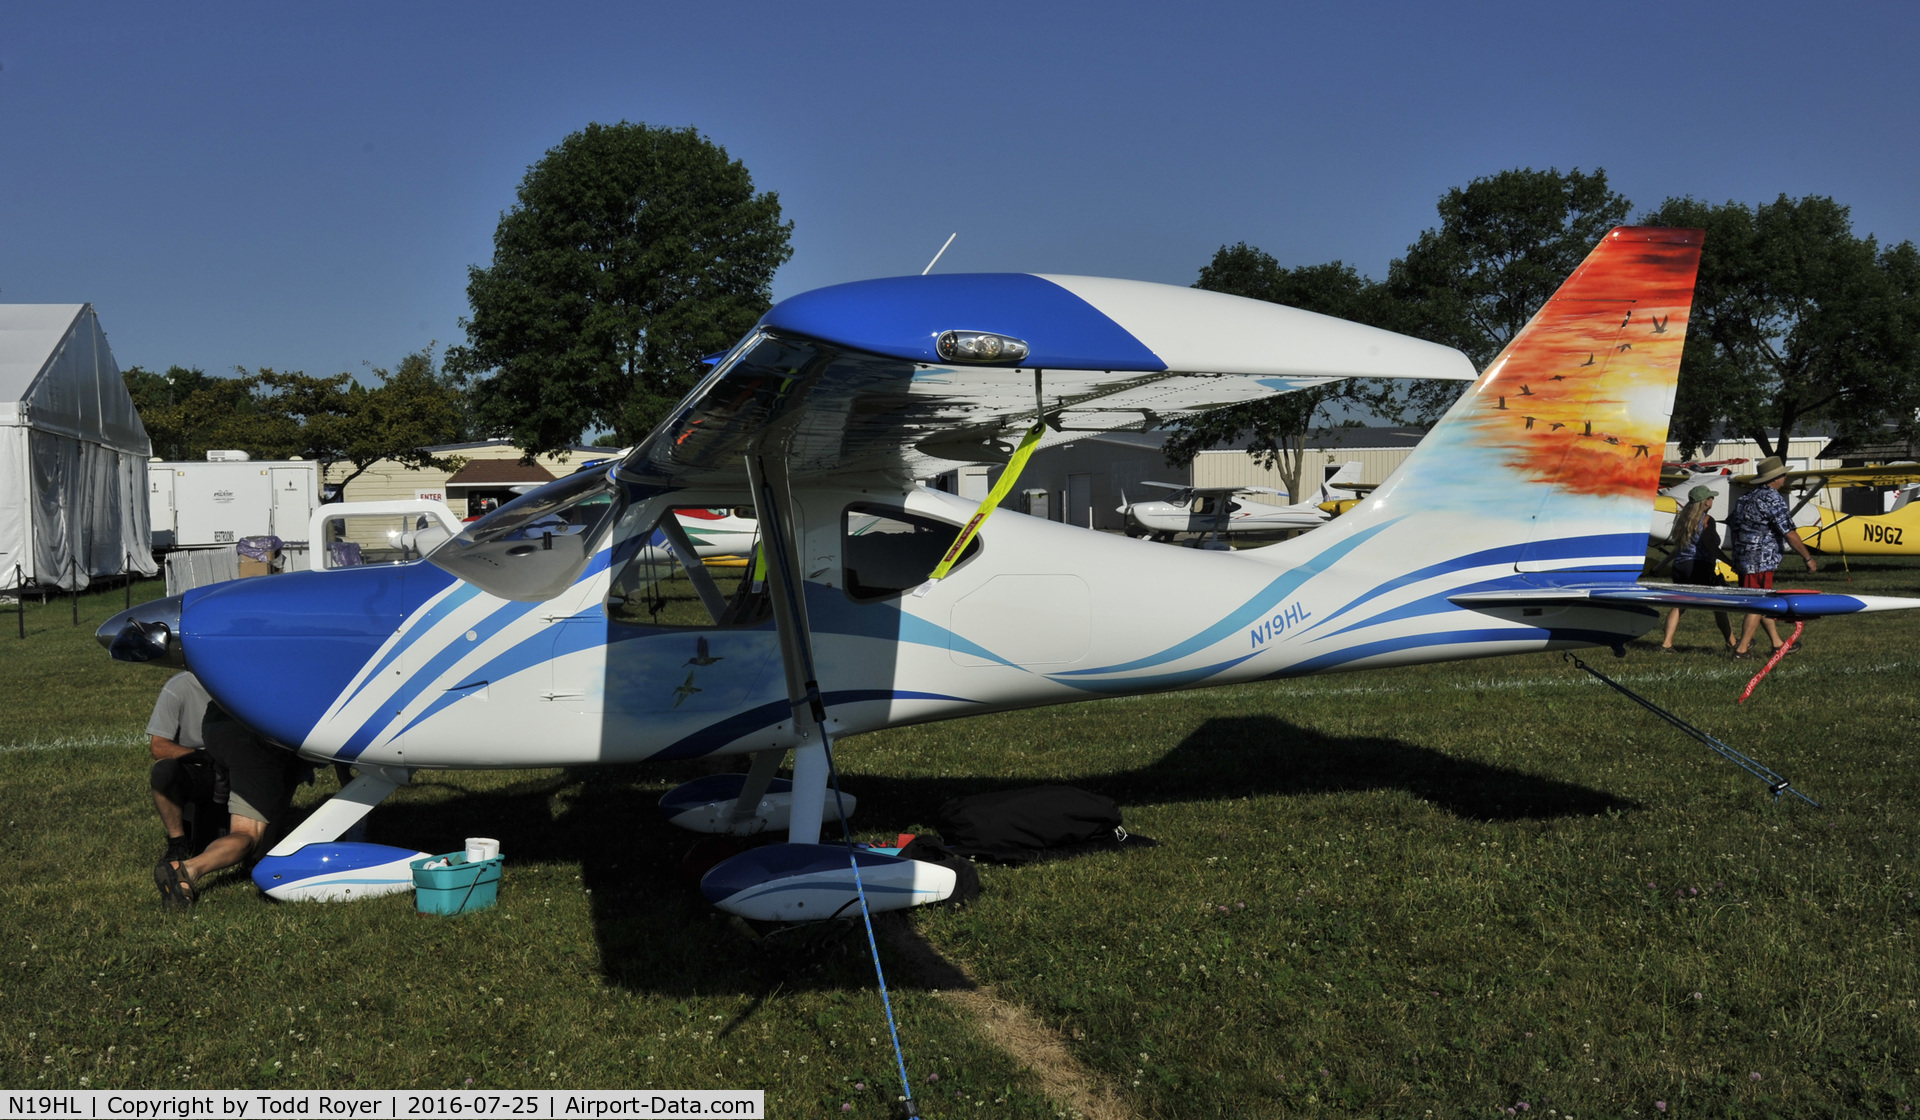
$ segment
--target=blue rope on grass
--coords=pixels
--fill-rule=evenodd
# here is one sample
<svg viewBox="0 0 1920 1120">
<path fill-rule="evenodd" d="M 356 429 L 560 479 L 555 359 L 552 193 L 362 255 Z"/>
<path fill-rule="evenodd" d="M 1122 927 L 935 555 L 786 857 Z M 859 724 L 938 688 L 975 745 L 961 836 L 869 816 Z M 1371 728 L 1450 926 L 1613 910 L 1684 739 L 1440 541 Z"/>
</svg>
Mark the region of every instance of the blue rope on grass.
<svg viewBox="0 0 1920 1120">
<path fill-rule="evenodd" d="M 842 797 L 831 741 L 822 725 L 822 741 L 825 746 L 832 787 L 853 874 L 858 898 L 879 986 L 905 1102 L 905 1110 L 910 1120 L 919 1120 L 919 1114 L 911 1093 L 903 1053 L 872 925 L 871 916 L 860 874 L 856 851 Z"/>
</svg>

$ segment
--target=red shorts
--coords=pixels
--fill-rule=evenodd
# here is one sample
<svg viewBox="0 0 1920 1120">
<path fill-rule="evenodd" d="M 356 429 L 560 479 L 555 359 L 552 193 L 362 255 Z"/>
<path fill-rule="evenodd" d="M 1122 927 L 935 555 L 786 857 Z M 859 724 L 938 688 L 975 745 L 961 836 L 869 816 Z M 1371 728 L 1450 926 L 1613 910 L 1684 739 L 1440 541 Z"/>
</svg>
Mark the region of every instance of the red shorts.
<svg viewBox="0 0 1920 1120">
<path fill-rule="evenodd" d="M 1745 573 L 1741 574 L 1739 586 L 1745 588 L 1773 590 L 1775 571 L 1770 570 L 1762 572 Z"/>
</svg>

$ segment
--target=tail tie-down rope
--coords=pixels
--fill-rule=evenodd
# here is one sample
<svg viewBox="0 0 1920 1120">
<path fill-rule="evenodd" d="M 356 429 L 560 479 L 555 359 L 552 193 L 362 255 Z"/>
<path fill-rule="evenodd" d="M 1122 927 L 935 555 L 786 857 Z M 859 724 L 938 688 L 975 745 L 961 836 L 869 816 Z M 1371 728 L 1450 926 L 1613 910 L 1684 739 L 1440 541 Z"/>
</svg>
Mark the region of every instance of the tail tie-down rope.
<svg viewBox="0 0 1920 1120">
<path fill-rule="evenodd" d="M 1789 780 L 1761 763 L 1725 744 L 1670 711 L 1630 690 L 1586 663 L 1569 651 L 1562 656 L 1577 668 L 1586 672 L 1604 684 L 1628 698 L 1765 783 L 1777 802 L 1782 794 L 1789 793 L 1815 808 L 1822 806 L 1791 786 Z"/>
<path fill-rule="evenodd" d="M 1790 651 L 1794 649 L 1805 628 L 1805 621 L 1796 621 L 1793 632 L 1788 641 L 1779 647 L 1765 664 L 1748 683 L 1737 701 L 1742 704 L 1750 697 L 1759 684 Z"/>
</svg>

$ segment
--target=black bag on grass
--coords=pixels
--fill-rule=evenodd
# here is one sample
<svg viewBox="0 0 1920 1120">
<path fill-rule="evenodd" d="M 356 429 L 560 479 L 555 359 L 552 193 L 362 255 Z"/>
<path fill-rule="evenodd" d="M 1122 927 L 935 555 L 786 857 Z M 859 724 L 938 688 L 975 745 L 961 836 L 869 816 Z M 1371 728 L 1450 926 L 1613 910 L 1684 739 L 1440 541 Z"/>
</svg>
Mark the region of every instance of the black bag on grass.
<svg viewBox="0 0 1920 1120">
<path fill-rule="evenodd" d="M 1050 785 L 952 799 L 940 808 L 936 821 L 946 846 L 960 855 L 1009 863 L 1028 863 L 1055 850 L 1093 842 L 1114 841 L 1121 824 L 1121 814 L 1113 799 L 1070 786 Z"/>
</svg>

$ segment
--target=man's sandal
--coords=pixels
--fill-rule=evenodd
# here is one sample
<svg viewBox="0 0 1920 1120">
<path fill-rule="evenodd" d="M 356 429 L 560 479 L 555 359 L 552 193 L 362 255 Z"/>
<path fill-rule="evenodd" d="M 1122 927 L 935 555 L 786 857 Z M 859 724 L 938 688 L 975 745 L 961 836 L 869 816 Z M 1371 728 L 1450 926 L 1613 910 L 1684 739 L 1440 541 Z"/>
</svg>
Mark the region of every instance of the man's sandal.
<svg viewBox="0 0 1920 1120">
<path fill-rule="evenodd" d="M 184 861 L 163 861 L 156 865 L 154 873 L 156 885 L 160 888 L 164 904 L 170 909 L 185 910 L 197 903 L 197 892 L 194 882 L 184 866 Z"/>
<path fill-rule="evenodd" d="M 182 909 L 185 905 L 184 901 L 176 894 L 173 887 L 174 873 L 167 859 L 163 858 L 155 864 L 153 871 L 153 879 L 156 887 L 159 891 L 163 905 L 167 909 Z"/>
</svg>

